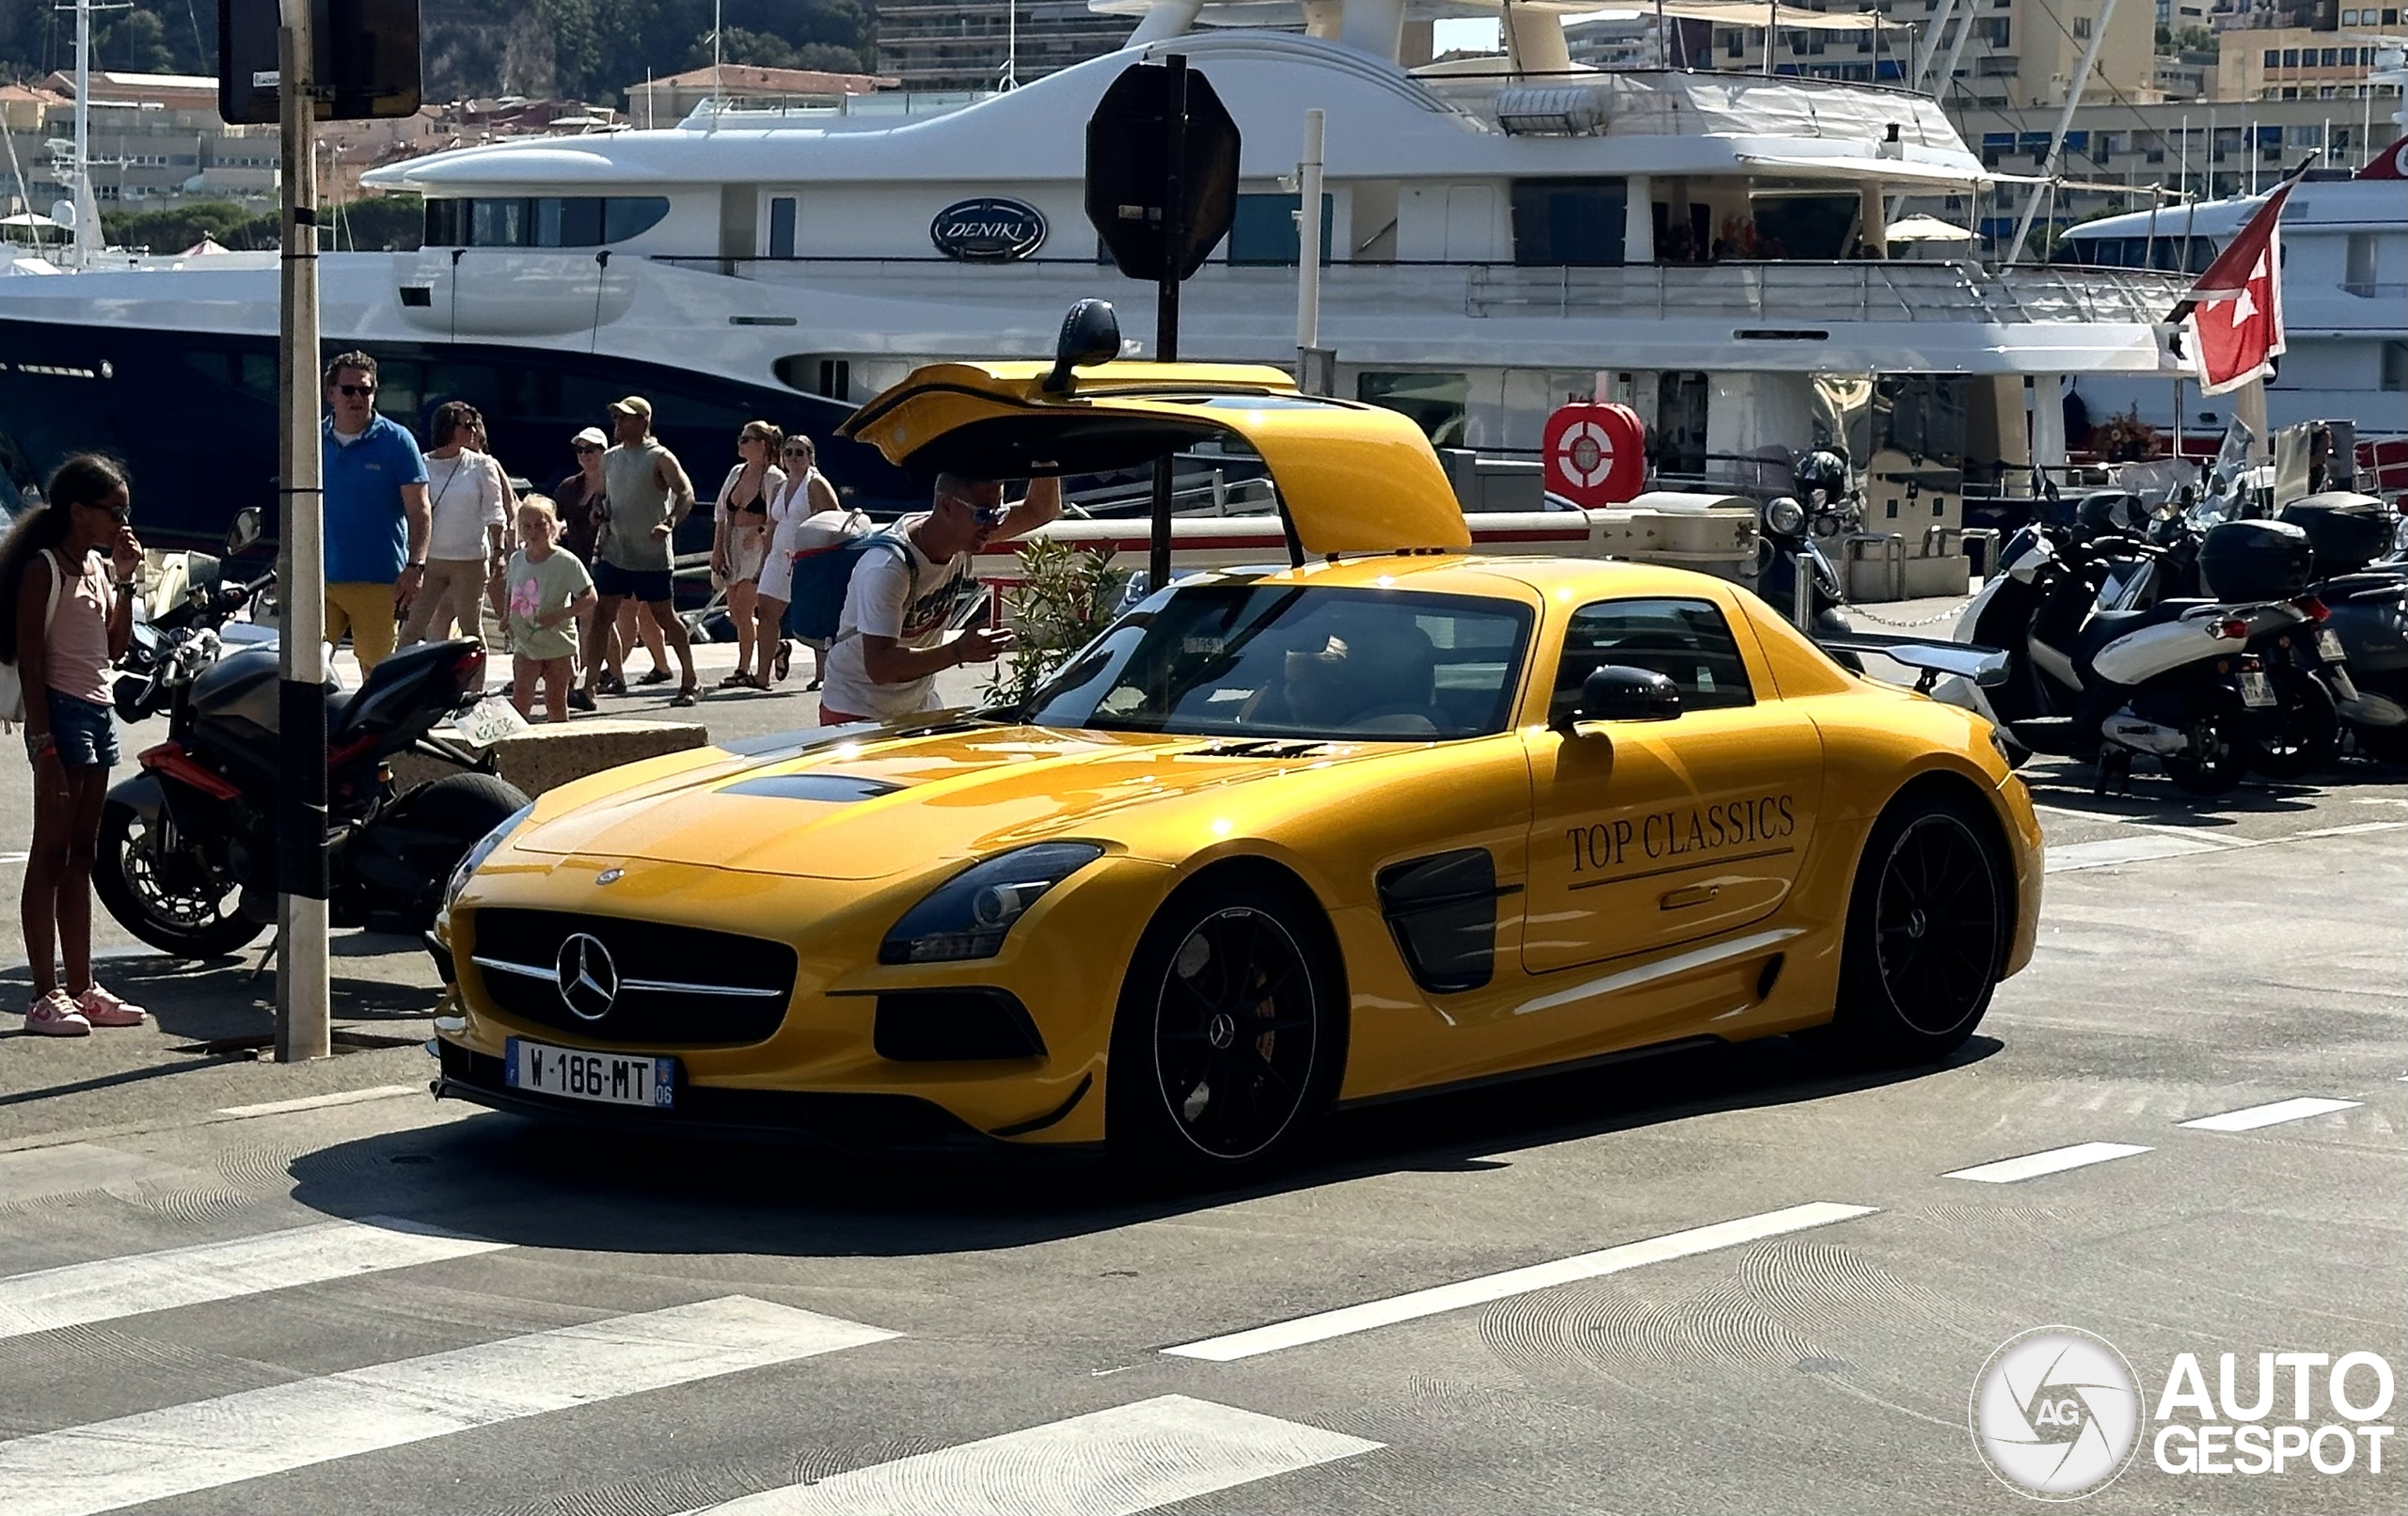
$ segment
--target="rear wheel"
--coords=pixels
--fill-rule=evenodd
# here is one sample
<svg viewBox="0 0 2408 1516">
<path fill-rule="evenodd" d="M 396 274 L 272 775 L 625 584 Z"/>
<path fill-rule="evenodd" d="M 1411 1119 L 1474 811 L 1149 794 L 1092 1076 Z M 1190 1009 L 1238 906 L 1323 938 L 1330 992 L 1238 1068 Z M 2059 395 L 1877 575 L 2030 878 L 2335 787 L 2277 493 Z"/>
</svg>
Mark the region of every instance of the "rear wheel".
<svg viewBox="0 0 2408 1516">
<path fill-rule="evenodd" d="M 2296 780 L 2329 767 L 2337 753 L 2340 729 L 2338 712 L 2322 680 L 2295 666 L 2282 664 L 2269 672 L 2278 704 L 2264 715 L 2253 735 L 2248 766 L 2272 780 Z"/>
<path fill-rule="evenodd" d="M 1108 1140 L 1116 1160 L 1152 1174 L 1192 1181 L 1229 1182 L 1271 1167 L 1285 1156 L 1335 1088 L 1340 1058 L 1333 1007 L 1336 981 L 1308 909 L 1286 892 L 1225 876 L 1184 889 L 1164 906 L 1143 938 L 1123 987 L 1115 1023 L 1106 1109 Z"/>
<path fill-rule="evenodd" d="M 412 931 L 423 931 L 432 925 L 452 875 L 470 849 L 490 831 L 529 802 L 523 792 L 496 776 L 472 771 L 441 777 L 404 796 L 387 817 L 423 838 L 409 845 L 422 882 L 411 899 L 407 914 Z"/>
<path fill-rule="evenodd" d="M 1895 800 L 1876 823 L 1859 865 L 1848 913 L 1835 1031 L 1855 1051 L 1882 1063 L 1924 1062 L 1943 1057 L 1965 1042 L 1985 1014 L 2005 958 L 2010 911 L 2008 872 L 1988 820 L 1962 798 L 1927 792 Z"/>
<path fill-rule="evenodd" d="M 2238 786 L 2248 769 L 2251 749 L 2246 731 L 2246 718 L 2236 692 L 2219 687 L 2209 691 L 2186 725 L 2186 748 L 2182 752 L 2162 756 L 2160 762 L 2166 775 L 2179 787 L 2196 796 L 2220 796 Z"/>
<path fill-rule="evenodd" d="M 181 836 L 164 813 L 148 817 L 131 806 L 112 799 L 103 806 L 93 873 L 94 890 L 110 915 L 137 939 L 173 956 L 195 958 L 220 956 L 237 951 L 259 936 L 265 926 L 244 916 L 237 908 L 240 889 L 194 844 Z"/>
</svg>

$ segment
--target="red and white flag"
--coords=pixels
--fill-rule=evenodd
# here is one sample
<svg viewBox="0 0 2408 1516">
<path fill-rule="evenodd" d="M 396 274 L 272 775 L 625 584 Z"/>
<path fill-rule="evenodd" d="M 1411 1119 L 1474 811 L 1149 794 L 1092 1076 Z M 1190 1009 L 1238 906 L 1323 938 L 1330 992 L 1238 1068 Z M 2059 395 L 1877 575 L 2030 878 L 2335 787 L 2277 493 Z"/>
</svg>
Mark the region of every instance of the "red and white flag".
<svg viewBox="0 0 2408 1516">
<path fill-rule="evenodd" d="M 2202 275 L 2170 316 L 2181 325 L 2185 351 L 2203 396 L 2218 395 L 2269 375 L 2286 347 L 2281 308 L 2281 254 L 2277 223 L 2296 178 L 2283 182 Z"/>
</svg>

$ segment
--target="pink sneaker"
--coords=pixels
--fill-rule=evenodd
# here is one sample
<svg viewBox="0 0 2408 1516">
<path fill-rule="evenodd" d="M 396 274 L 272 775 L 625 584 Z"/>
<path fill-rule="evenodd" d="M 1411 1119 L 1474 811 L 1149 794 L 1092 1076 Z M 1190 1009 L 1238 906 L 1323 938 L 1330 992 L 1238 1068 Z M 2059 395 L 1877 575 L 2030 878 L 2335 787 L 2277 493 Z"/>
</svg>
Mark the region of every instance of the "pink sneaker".
<svg viewBox="0 0 2408 1516">
<path fill-rule="evenodd" d="M 55 990 L 31 1002 L 25 1014 L 25 1031 L 31 1034 L 59 1036 L 87 1036 L 92 1029 L 90 1022 L 62 991 Z"/>
<path fill-rule="evenodd" d="M 148 1019 L 144 1008 L 129 1003 L 99 985 L 96 981 L 74 1003 L 74 1007 L 91 1027 L 125 1027 L 143 1025 Z"/>
</svg>

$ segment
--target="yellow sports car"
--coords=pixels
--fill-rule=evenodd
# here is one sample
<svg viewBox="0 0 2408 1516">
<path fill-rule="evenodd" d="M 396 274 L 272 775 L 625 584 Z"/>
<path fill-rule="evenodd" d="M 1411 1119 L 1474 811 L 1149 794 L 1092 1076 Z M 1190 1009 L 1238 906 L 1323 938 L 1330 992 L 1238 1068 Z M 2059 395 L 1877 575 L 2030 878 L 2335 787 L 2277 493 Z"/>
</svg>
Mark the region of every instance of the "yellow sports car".
<svg viewBox="0 0 2408 1516">
<path fill-rule="evenodd" d="M 1269 368 L 1103 363 L 1075 345 L 1060 363 L 930 366 L 862 409 L 848 429 L 906 467 L 1000 478 L 1122 467 L 1210 439 L 1259 454 L 1275 483 L 1292 562 L 1189 578 L 1151 594 L 1050 678 L 1025 706 L 726 744 L 621 768 L 551 792 L 482 843 L 454 879 L 437 943 L 456 976 L 457 1014 L 440 1021 L 438 1093 L 533 1114 L 600 1117 L 663 1130 L 792 1133 L 844 1148 L 999 1148 L 1096 1153 L 1193 1177 L 1235 1176 L 1276 1161 L 1328 1107 L 1518 1076 L 1621 1055 L 1820 1026 L 1871 1058 L 1932 1059 L 1960 1045 L 2033 948 L 2042 844 L 2028 795 L 1980 717 L 1850 672 L 1762 602 L 1726 582 L 1670 568 L 1585 559 L 1478 558 L 1435 455 L 1409 420 L 1366 405 L 1307 396 Z M 1936 670 L 1967 650 L 1897 648 L 1894 656 Z"/>
</svg>

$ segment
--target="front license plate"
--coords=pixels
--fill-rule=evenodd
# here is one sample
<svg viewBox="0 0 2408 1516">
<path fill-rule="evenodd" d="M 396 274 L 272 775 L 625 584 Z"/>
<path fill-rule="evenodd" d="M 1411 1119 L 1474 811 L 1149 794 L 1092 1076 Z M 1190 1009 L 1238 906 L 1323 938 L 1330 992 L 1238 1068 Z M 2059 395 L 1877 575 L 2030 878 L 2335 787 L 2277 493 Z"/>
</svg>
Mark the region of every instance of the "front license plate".
<svg viewBox="0 0 2408 1516">
<path fill-rule="evenodd" d="M 2269 677 L 2261 671 L 2243 671 L 2239 673 L 2240 689 L 2244 705 L 2253 709 L 2271 707 L 2277 703 Z"/>
<path fill-rule="evenodd" d="M 2329 628 L 2319 628 L 2316 634 L 2316 644 L 2321 660 L 2328 663 L 2342 663 L 2346 661 L 2346 654 L 2342 643 L 2337 633 Z"/>
<path fill-rule="evenodd" d="M 507 1039 L 505 1066 L 507 1082 L 510 1088 L 601 1103 L 664 1109 L 673 1108 L 677 1061 L 672 1057 L 619 1054 L 562 1048 L 515 1037 Z"/>
</svg>

